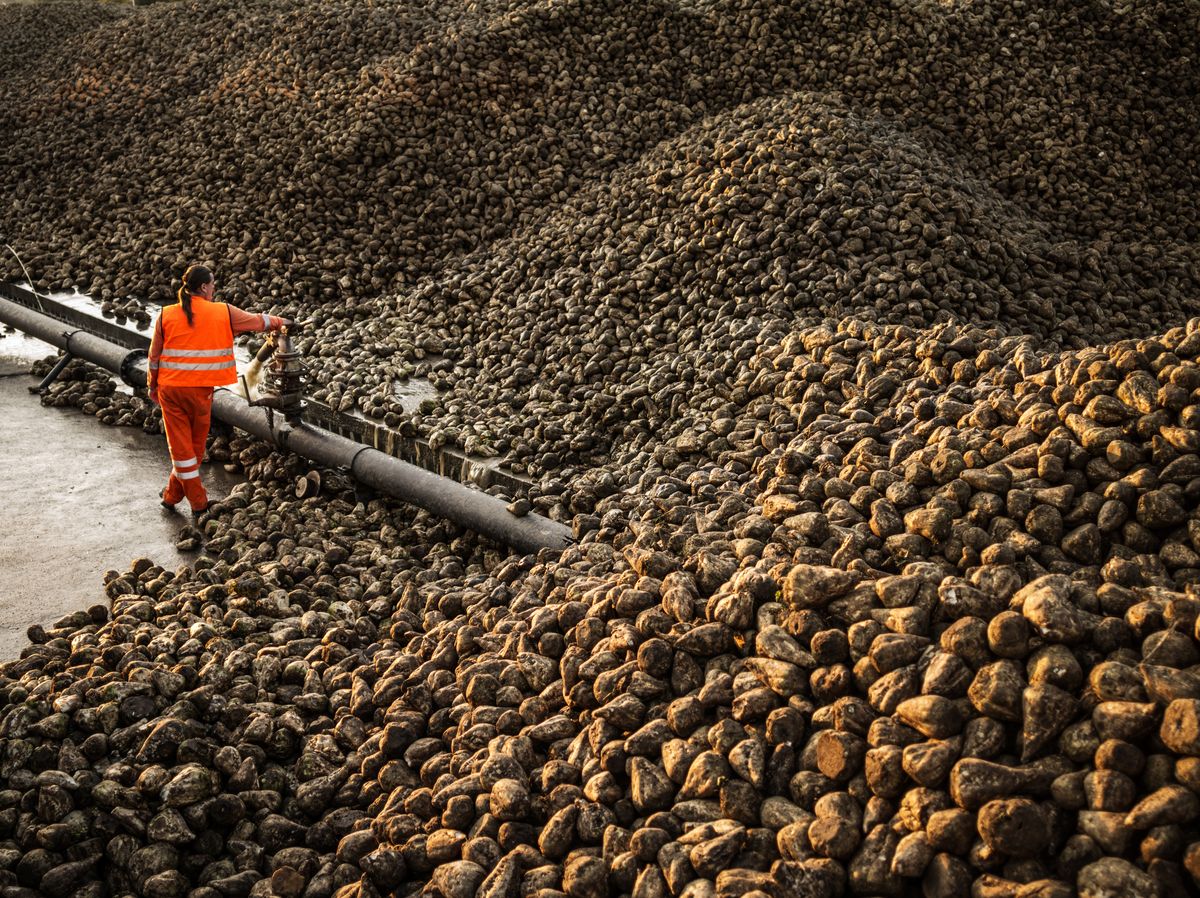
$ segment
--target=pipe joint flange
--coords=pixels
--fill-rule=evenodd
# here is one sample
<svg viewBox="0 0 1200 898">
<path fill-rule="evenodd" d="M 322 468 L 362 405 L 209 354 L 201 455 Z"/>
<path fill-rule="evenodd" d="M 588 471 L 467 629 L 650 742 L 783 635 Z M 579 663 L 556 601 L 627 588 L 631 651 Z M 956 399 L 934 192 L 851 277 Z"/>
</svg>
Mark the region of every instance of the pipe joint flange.
<svg viewBox="0 0 1200 898">
<path fill-rule="evenodd" d="M 126 354 L 122 360 L 120 366 L 119 374 L 122 379 L 127 385 L 136 387 L 144 384 L 136 382 L 133 378 L 141 362 L 147 359 L 148 355 L 146 351 L 141 349 L 135 349 Z"/>
<path fill-rule="evenodd" d="M 357 477 L 356 470 L 356 465 L 359 459 L 365 452 L 372 451 L 373 447 L 363 445 L 355 452 L 351 458 L 348 468 L 352 477 Z"/>
</svg>

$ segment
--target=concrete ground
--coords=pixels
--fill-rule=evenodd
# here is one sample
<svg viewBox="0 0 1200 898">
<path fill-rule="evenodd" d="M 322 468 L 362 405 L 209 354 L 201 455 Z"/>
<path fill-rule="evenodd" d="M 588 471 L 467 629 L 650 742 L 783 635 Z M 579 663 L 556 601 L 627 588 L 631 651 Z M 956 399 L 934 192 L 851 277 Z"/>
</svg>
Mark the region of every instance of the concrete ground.
<svg viewBox="0 0 1200 898">
<path fill-rule="evenodd" d="M 124 571 L 135 558 L 146 557 L 170 571 L 196 557 L 194 553 L 180 553 L 174 547 L 180 528 L 191 520 L 182 502 L 182 514 L 161 510 L 157 494 L 165 483 L 169 463 L 164 439 L 133 428 L 108 427 L 74 409 L 45 408 L 27 389 L 38 381 L 27 373 L 32 361 L 54 353 L 53 346 L 10 332 L 0 338 L 0 498 L 0 659 L 15 658 L 27 643 L 25 632 L 32 623 L 50 624 L 68 613 L 107 601 L 103 591 L 103 573 L 109 569 Z M 212 499 L 223 497 L 237 480 L 219 467 L 205 464 L 201 470 Z"/>
</svg>

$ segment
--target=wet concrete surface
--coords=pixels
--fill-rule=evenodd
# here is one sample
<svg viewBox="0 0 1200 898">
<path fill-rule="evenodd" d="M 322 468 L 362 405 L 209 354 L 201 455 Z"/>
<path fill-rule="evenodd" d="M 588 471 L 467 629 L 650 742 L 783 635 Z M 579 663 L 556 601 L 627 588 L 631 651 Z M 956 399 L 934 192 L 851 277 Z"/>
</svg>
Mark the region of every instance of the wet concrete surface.
<svg viewBox="0 0 1200 898">
<path fill-rule="evenodd" d="M 191 520 L 182 502 L 183 513 L 168 513 L 159 506 L 158 493 L 165 484 L 169 463 L 164 437 L 132 428 L 106 426 L 76 410 L 44 407 L 27 389 L 38 381 L 27 373 L 32 361 L 55 353 L 53 346 L 10 332 L 0 340 L 0 658 L 15 658 L 27 643 L 25 632 L 34 622 L 48 625 L 68 613 L 107 601 L 103 589 L 103 573 L 110 569 L 124 571 L 135 558 L 146 557 L 170 571 L 196 558 L 195 553 L 180 553 L 174 546 L 180 529 Z M 225 496 L 238 479 L 218 466 L 204 464 L 201 475 L 213 500 Z"/>
</svg>

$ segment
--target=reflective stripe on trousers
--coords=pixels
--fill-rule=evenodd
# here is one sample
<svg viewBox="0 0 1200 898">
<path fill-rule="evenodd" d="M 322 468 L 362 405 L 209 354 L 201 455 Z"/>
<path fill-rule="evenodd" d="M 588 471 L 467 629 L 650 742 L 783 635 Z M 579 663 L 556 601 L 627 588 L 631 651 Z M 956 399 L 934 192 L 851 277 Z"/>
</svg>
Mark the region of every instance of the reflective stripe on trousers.
<svg viewBox="0 0 1200 898">
<path fill-rule="evenodd" d="M 162 408 L 164 428 L 172 458 L 172 470 L 162 498 L 170 504 L 176 504 L 186 496 L 192 509 L 199 509 L 208 505 L 208 498 L 200 477 L 199 464 L 203 457 L 211 419 L 212 387 L 159 386 L 159 398 Z"/>
</svg>

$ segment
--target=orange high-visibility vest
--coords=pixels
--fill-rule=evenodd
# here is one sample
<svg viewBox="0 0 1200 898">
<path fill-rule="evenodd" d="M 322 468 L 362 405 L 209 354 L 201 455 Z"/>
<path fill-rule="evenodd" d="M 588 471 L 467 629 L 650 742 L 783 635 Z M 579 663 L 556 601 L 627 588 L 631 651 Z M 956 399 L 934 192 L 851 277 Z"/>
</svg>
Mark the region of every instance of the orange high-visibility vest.
<svg viewBox="0 0 1200 898">
<path fill-rule="evenodd" d="M 163 339 L 158 371 L 158 386 L 222 386 L 236 383 L 236 366 L 233 347 L 233 335 L 230 317 L 226 304 L 208 301 L 198 296 L 192 296 L 193 325 L 189 325 L 181 303 L 164 308 L 160 317 Z"/>
</svg>

